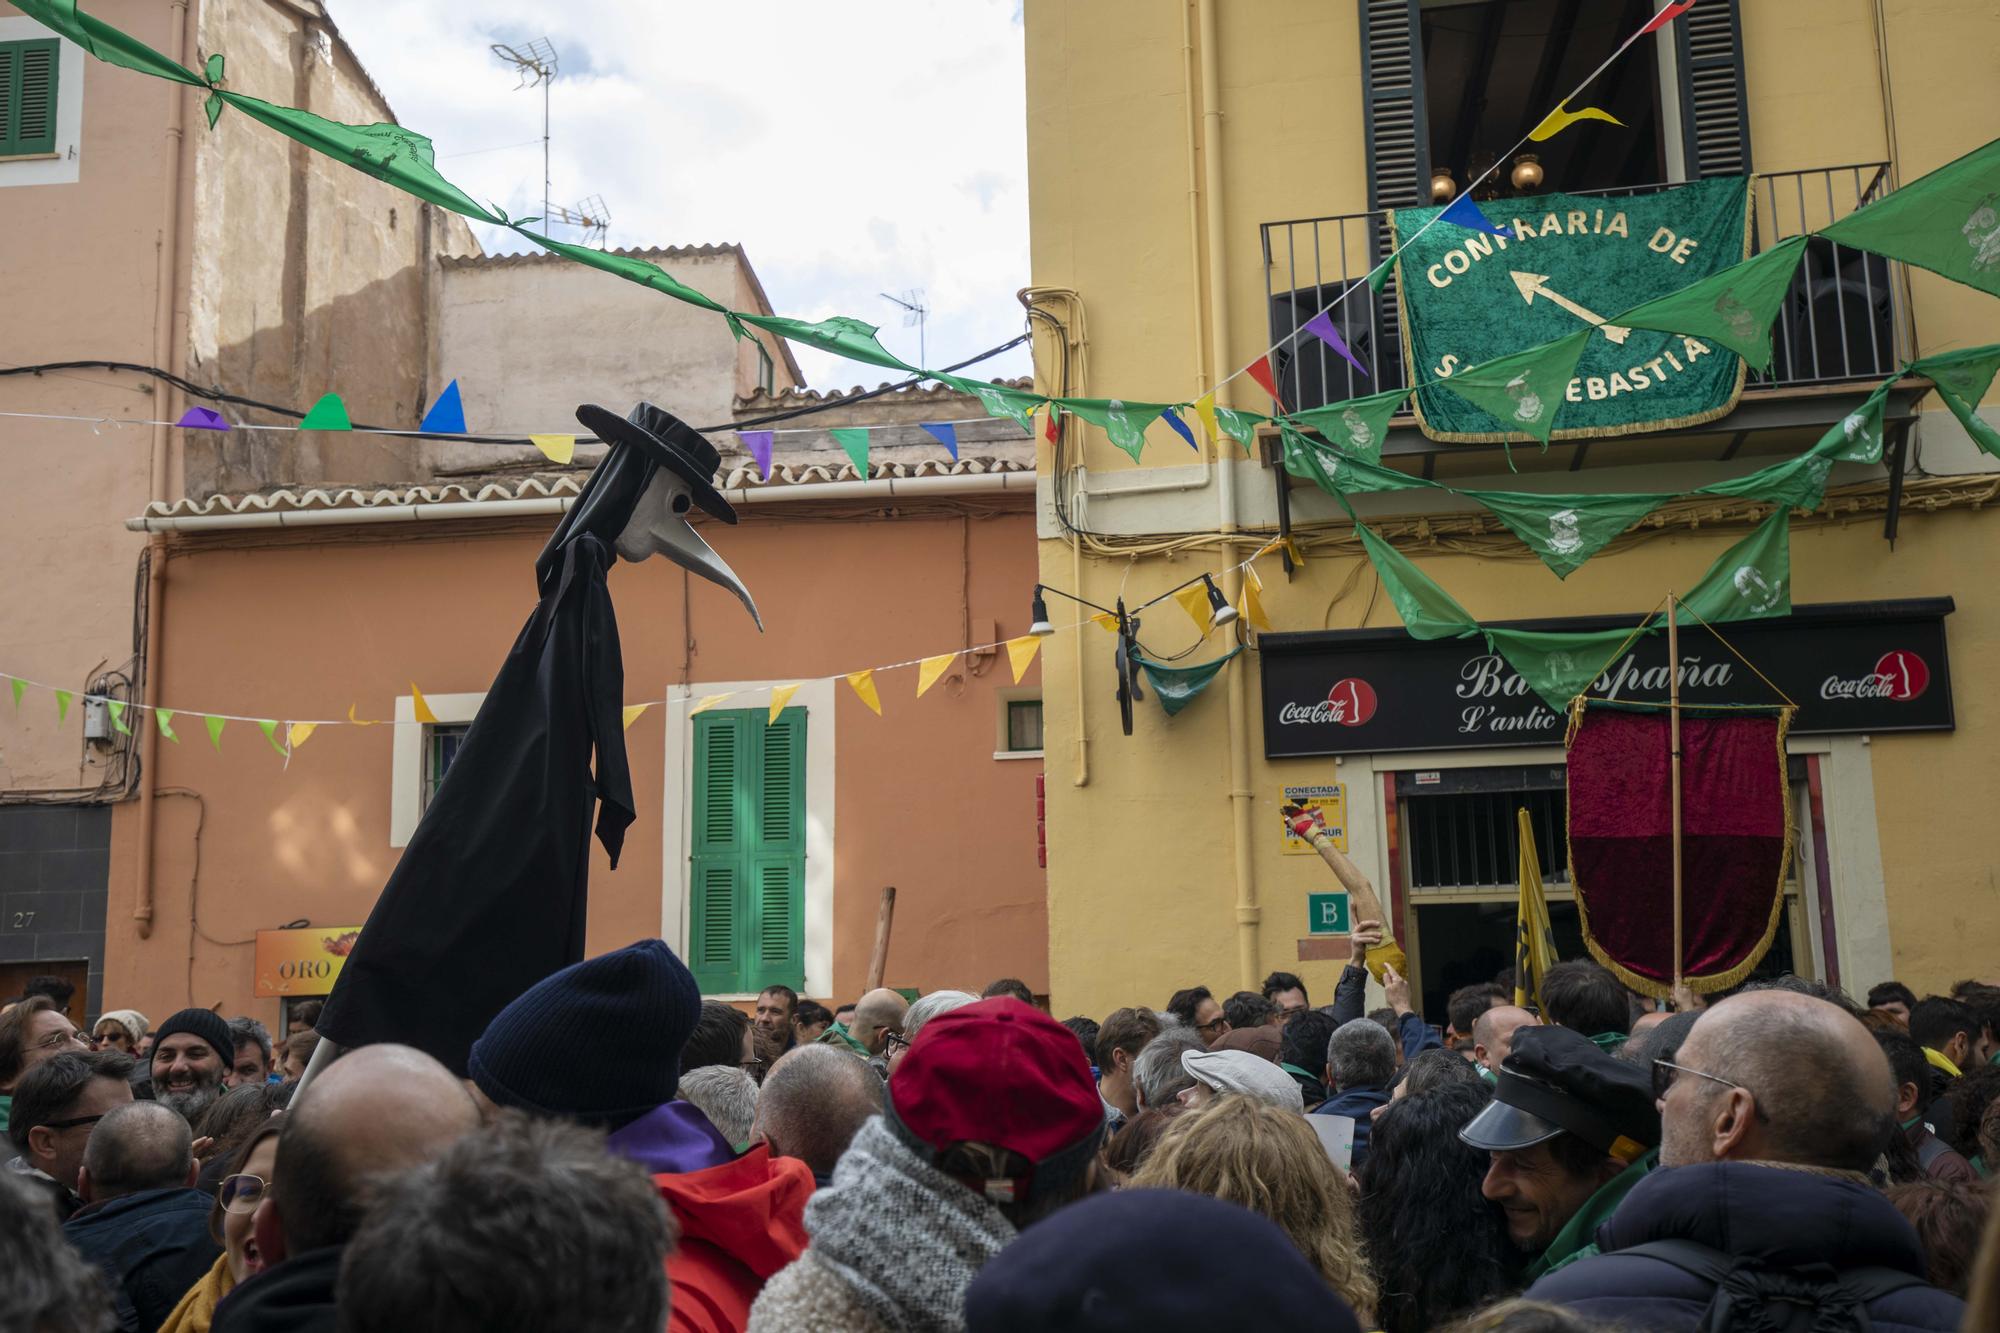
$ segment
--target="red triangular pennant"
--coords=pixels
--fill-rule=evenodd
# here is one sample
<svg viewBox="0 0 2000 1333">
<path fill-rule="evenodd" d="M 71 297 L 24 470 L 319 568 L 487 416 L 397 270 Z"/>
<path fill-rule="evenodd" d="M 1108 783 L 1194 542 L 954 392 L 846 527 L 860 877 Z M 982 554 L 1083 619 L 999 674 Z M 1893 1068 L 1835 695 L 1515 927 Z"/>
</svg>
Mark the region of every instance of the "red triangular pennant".
<svg viewBox="0 0 2000 1333">
<path fill-rule="evenodd" d="M 1279 396 L 1269 359 L 1268 355 L 1260 357 L 1246 368 L 1246 372 L 1265 390 L 1282 411 L 1283 403 Z"/>
<path fill-rule="evenodd" d="M 1668 24 L 1693 7 L 1695 0 L 1675 0 L 1656 13 L 1639 31 L 1638 36 L 1649 34 Z"/>
</svg>

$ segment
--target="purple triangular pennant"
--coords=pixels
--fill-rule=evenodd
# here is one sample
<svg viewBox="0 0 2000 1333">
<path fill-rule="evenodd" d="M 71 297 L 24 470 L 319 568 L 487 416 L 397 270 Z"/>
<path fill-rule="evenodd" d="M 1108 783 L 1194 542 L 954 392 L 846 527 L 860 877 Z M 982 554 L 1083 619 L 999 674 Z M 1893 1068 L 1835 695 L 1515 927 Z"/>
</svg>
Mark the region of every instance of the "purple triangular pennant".
<svg viewBox="0 0 2000 1333">
<path fill-rule="evenodd" d="M 761 478 L 768 481 L 771 472 L 774 432 L 769 430 L 738 432 L 742 444 L 757 464 Z"/>
<path fill-rule="evenodd" d="M 1364 377 L 1368 377 L 1369 372 L 1354 355 L 1332 322 L 1329 311 L 1323 310 L 1312 317 L 1304 326 L 1305 330 L 1314 334 L 1330 347 Z"/>
<path fill-rule="evenodd" d="M 943 444 L 955 461 L 959 458 L 955 426 L 951 423 L 920 423 L 922 429 Z"/>
<path fill-rule="evenodd" d="M 205 407 L 195 406 L 187 409 L 183 416 L 176 424 L 179 428 L 225 431 L 230 429 L 230 423 L 215 410 Z"/>
</svg>

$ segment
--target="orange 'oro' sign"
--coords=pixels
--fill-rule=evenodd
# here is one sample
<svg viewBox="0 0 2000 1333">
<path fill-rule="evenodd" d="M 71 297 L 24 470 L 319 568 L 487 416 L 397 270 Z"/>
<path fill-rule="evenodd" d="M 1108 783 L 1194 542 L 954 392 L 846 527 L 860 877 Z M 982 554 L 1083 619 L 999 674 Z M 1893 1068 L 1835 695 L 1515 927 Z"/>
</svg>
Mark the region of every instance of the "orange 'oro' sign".
<svg viewBox="0 0 2000 1333">
<path fill-rule="evenodd" d="M 255 958 L 255 995 L 260 998 L 328 995 L 360 933 L 360 926 L 331 926 L 294 929 L 259 930 L 256 935 Z"/>
</svg>

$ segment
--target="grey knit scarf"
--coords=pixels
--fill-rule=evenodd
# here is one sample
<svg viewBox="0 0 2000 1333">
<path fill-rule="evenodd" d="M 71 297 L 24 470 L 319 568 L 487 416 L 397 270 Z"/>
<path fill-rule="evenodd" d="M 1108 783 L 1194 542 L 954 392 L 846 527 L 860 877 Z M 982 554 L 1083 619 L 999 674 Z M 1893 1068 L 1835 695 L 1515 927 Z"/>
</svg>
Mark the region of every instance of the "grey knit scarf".
<svg viewBox="0 0 2000 1333">
<path fill-rule="evenodd" d="M 963 1330 L 965 1291 L 980 1268 L 1016 1235 L 1015 1228 L 990 1202 L 922 1161 L 877 1116 L 866 1122 L 836 1166 L 832 1183 L 813 1194 L 804 1213 L 811 1251 L 819 1263 L 838 1276 L 884 1325 L 901 1333 Z"/>
</svg>

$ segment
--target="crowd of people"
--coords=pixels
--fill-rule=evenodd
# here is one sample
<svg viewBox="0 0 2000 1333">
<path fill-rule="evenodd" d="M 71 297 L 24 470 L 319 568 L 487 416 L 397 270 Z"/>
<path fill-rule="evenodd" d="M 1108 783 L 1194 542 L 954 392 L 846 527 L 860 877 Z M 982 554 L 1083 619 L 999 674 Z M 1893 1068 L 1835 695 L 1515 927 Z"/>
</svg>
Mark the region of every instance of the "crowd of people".
<svg viewBox="0 0 2000 1333">
<path fill-rule="evenodd" d="M 1440 1025 L 1418 1014 L 1407 978 L 1380 967 L 1381 1008 L 1366 1009 L 1377 924 L 1361 922 L 1330 1004 L 1317 1008 L 1300 977 L 1277 971 L 1255 993 L 1178 989 L 1163 1004 L 1056 1022 L 1019 979 L 916 996 L 879 988 L 833 1010 L 773 985 L 744 1008 L 707 996 L 664 942 L 645 940 L 550 975 L 499 1013 L 472 1047 L 464 1079 L 416 1048 L 379 1043 L 326 1060 L 293 1100 L 318 1040 L 308 1006 L 279 1040 L 255 1020 L 184 1008 L 157 1024 L 126 1008 L 76 1028 L 65 983 L 40 978 L 0 1013 L 0 1118 L 15 1152 L 0 1183 L 0 1333 L 245 1333 L 532 1329 L 737 1331 L 1309 1328 L 1335 1330 L 1989 1330 L 2000 1328 L 2000 1219 L 1988 1177 L 2000 1159 L 2000 986 L 1970 981 L 1928 997 L 1887 981 L 1862 1002 L 1791 975 L 1658 1006 L 1590 960 L 1557 963 L 1517 1006 L 1511 975 L 1451 993 Z"/>
</svg>

